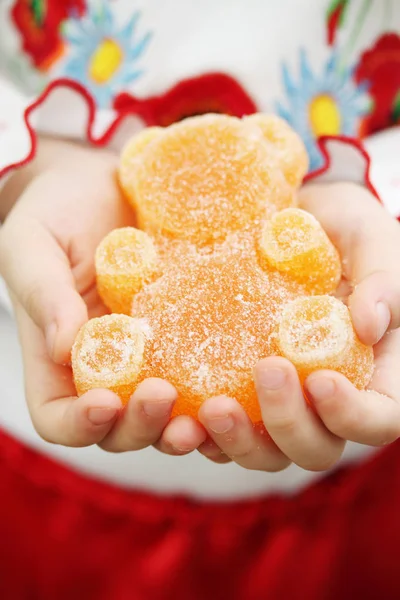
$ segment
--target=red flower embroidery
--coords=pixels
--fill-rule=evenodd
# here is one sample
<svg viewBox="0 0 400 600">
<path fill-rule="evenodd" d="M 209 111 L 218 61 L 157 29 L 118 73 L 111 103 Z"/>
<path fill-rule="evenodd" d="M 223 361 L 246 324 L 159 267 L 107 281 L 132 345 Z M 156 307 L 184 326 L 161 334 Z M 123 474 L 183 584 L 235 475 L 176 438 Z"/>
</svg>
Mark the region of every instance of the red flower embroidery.
<svg viewBox="0 0 400 600">
<path fill-rule="evenodd" d="M 207 74 L 180 82 L 165 94 L 141 100 L 126 93 L 118 95 L 114 102 L 114 109 L 121 113 L 133 113 L 141 116 L 148 126 L 167 126 L 188 117 L 208 113 L 222 113 L 240 117 L 247 114 L 251 114 L 257 111 L 257 106 L 236 80 L 225 74 L 214 73 L 216 74 Z"/>
<path fill-rule="evenodd" d="M 63 44 L 59 34 L 60 24 L 73 12 L 82 15 L 85 10 L 85 0 L 59 0 L 51 2 L 44 0 L 16 0 L 11 12 L 12 18 L 22 38 L 23 49 L 30 57 L 37 68 L 46 71 L 62 52 Z"/>
<path fill-rule="evenodd" d="M 355 72 L 355 78 L 358 83 L 367 83 L 369 93 L 373 101 L 372 111 L 365 121 L 363 128 L 363 133 L 370 134 L 399 122 L 400 65 L 400 35 L 391 32 L 379 38 L 374 47 L 363 54 L 360 62 Z"/>
</svg>

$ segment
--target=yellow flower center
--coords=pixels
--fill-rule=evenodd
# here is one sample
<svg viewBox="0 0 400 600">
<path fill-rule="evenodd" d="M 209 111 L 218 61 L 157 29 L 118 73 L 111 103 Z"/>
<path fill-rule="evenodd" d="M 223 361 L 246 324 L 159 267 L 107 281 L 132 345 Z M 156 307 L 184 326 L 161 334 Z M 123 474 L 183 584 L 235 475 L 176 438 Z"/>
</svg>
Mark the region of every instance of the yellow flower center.
<svg viewBox="0 0 400 600">
<path fill-rule="evenodd" d="M 114 40 L 105 38 L 100 44 L 93 54 L 89 64 L 89 75 L 92 80 L 101 85 L 107 82 L 115 73 L 121 65 L 123 58 L 123 52 L 120 46 Z"/>
<path fill-rule="evenodd" d="M 325 94 L 314 97 L 309 106 L 309 119 L 312 131 L 316 138 L 326 135 L 336 135 L 340 134 L 341 128 L 341 115 L 338 107 L 335 101 L 331 96 Z"/>
</svg>

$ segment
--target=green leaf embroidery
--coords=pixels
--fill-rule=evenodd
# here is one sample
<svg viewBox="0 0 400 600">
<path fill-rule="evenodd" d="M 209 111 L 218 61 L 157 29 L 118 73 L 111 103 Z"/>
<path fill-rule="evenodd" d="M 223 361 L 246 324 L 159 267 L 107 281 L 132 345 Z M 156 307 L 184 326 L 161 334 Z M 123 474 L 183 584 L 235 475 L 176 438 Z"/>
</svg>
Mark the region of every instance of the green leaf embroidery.
<svg viewBox="0 0 400 600">
<path fill-rule="evenodd" d="M 396 96 L 394 101 L 393 106 L 392 118 L 394 123 L 398 123 L 400 120 L 400 91 L 399 91 Z"/>
<path fill-rule="evenodd" d="M 327 12 L 328 20 L 337 10 L 339 13 L 339 17 L 338 21 L 339 25 L 343 24 L 346 11 L 347 8 L 350 2 L 350 0 L 331 0 L 331 2 L 328 8 Z"/>
<path fill-rule="evenodd" d="M 43 24 L 45 19 L 46 9 L 46 0 L 31 0 L 30 6 L 35 24 L 40 28 Z"/>
</svg>

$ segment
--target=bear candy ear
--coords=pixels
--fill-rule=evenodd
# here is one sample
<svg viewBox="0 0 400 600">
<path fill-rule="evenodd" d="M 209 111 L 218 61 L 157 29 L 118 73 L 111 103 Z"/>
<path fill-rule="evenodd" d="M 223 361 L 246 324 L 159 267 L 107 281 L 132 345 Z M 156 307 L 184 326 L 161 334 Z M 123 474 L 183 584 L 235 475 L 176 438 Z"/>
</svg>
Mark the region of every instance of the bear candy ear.
<svg viewBox="0 0 400 600">
<path fill-rule="evenodd" d="M 135 205 L 134 192 L 134 186 L 136 170 L 137 165 L 140 163 L 141 157 L 144 151 L 152 141 L 159 137 L 163 130 L 161 127 L 150 127 L 143 130 L 132 138 L 124 147 L 121 154 L 118 172 L 118 179 L 124 193 L 131 204 Z"/>
<path fill-rule="evenodd" d="M 258 114 L 243 118 L 246 123 L 251 123 L 258 126 L 267 142 L 273 146 L 275 154 L 286 180 L 291 187 L 297 188 L 301 185 L 303 178 L 307 172 L 308 168 L 308 156 L 304 145 L 300 138 L 283 119 L 271 114 Z"/>
</svg>

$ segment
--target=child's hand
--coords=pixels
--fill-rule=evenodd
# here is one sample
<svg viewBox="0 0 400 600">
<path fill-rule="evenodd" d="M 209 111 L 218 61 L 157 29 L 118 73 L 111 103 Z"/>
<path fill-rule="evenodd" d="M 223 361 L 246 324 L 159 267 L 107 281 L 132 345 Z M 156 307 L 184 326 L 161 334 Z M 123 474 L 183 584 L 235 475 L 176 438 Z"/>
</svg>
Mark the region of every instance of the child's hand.
<svg viewBox="0 0 400 600">
<path fill-rule="evenodd" d="M 301 199 L 302 207 L 316 215 L 344 258 L 345 278 L 338 293 L 346 299 L 350 291 L 349 282 L 353 282 L 356 288 L 348 300 L 354 324 L 360 339 L 367 344 L 375 344 L 375 372 L 369 391 L 359 391 L 342 375 L 329 371 L 315 373 L 307 379 L 306 388 L 315 412 L 306 404 L 295 368 L 284 358 L 270 358 L 262 360 L 255 369 L 255 379 L 265 427 L 272 438 L 273 443 L 263 430 L 253 428 L 245 413 L 235 401 L 225 397 L 210 399 L 201 407 L 200 418 L 209 435 L 209 440 L 199 448 L 203 454 L 219 462 L 231 459 L 246 468 L 270 471 L 281 470 L 291 462 L 310 470 L 324 470 L 332 466 L 342 454 L 346 440 L 377 446 L 392 442 L 400 436 L 400 330 L 386 334 L 386 330 L 393 330 L 400 326 L 400 227 L 367 191 L 349 184 L 332 184 L 304 189 Z"/>
<path fill-rule="evenodd" d="M 111 229 L 132 223 L 132 213 L 120 196 L 114 175 L 117 159 L 111 154 L 63 143 L 47 142 L 42 145 L 41 153 L 36 162 L 41 167 L 12 210 L 0 232 L 0 270 L 10 289 L 17 319 L 24 360 L 26 396 L 33 423 L 39 434 L 48 441 L 69 446 L 84 446 L 98 443 L 110 451 L 136 450 L 158 442 L 159 449 L 171 453 L 185 453 L 188 438 L 196 448 L 207 437 L 202 427 L 189 419 L 181 418 L 168 425 L 164 433 L 176 395 L 173 386 L 159 380 L 147 380 L 139 386 L 126 410 L 122 412 L 119 398 L 107 390 L 92 390 L 77 400 L 70 367 L 62 365 L 68 362 L 71 346 L 80 327 L 88 318 L 100 315 L 106 311 L 96 292 L 93 256 L 98 243 Z"/>
</svg>

